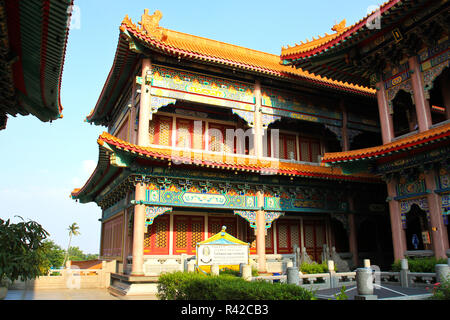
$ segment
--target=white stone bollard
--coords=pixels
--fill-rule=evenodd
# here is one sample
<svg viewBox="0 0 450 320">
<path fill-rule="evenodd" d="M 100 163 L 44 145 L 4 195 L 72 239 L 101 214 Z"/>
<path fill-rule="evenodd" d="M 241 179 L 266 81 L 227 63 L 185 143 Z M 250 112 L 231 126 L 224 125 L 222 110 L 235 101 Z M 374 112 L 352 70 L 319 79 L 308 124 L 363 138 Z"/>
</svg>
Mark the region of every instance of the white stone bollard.
<svg viewBox="0 0 450 320">
<path fill-rule="evenodd" d="M 336 276 L 334 260 L 328 260 L 327 264 L 328 266 L 328 271 L 330 275 L 329 282 L 330 289 L 331 288 L 336 288 L 338 285 L 338 280 Z"/>
<path fill-rule="evenodd" d="M 364 262 L 364 268 L 369 268 L 371 267 L 371 263 L 370 259 L 365 259 Z"/>
<path fill-rule="evenodd" d="M 299 285 L 300 278 L 299 277 L 299 272 L 298 268 L 290 267 L 288 268 L 287 269 L 287 282 L 288 284 L 292 284 Z"/>
<path fill-rule="evenodd" d="M 409 287 L 409 283 L 408 278 L 409 269 L 408 260 L 406 259 L 402 259 L 401 262 L 400 279 L 400 283 L 402 287 L 407 288 Z"/>
<path fill-rule="evenodd" d="M 215 264 L 211 266 L 211 275 L 218 276 L 220 274 L 219 265 Z"/>
<path fill-rule="evenodd" d="M 437 264 L 435 267 L 436 277 L 436 281 L 439 283 L 441 283 L 446 280 L 450 280 L 450 266 L 445 264 Z"/>
<path fill-rule="evenodd" d="M 290 268 L 294 267 L 294 265 L 292 261 L 288 261 L 286 264 L 286 268 Z"/>
<path fill-rule="evenodd" d="M 250 265 L 244 265 L 242 268 L 242 278 L 246 281 L 251 281 L 252 275 L 252 266 Z"/>
<path fill-rule="evenodd" d="M 188 262 L 187 265 L 187 271 L 190 272 L 195 272 L 195 262 L 196 261 L 192 260 Z"/>
<path fill-rule="evenodd" d="M 373 276 L 372 268 L 368 268 L 358 268 L 356 272 L 357 295 L 355 296 L 355 300 L 376 300 L 377 296 L 372 293 L 374 293 Z"/>
</svg>

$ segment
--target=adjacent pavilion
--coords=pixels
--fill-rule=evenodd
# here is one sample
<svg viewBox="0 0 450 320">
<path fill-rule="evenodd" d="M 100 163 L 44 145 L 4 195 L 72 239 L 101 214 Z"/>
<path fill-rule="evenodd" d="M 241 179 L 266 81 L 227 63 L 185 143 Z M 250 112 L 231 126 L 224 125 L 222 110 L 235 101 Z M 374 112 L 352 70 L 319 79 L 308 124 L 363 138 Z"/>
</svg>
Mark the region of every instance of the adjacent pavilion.
<svg viewBox="0 0 450 320">
<path fill-rule="evenodd" d="M 379 116 L 382 133 L 382 144 L 370 148 L 326 154 L 322 161 L 334 168 L 340 168 L 346 173 L 371 172 L 382 178 L 387 186 L 394 253 L 395 260 L 408 256 L 432 256 L 443 258 L 449 257 L 448 218 L 450 206 L 450 145 L 449 141 L 450 129 L 449 28 L 450 24 L 449 1 L 431 0 L 406 1 L 392 0 L 384 3 L 381 7 L 354 25 L 347 27 L 345 21 L 336 28 L 336 32 L 293 47 L 283 48 L 281 58 L 283 63 L 319 75 L 376 89 Z"/>
<path fill-rule="evenodd" d="M 82 203 L 95 202 L 102 208 L 100 255 L 102 259 L 117 259 L 120 264 L 119 272 L 133 276 L 156 275 L 163 271 L 184 269 L 182 263 L 195 254 L 195 244 L 219 232 L 224 225 L 230 234 L 250 244 L 252 256 L 260 272 L 274 272 L 285 257 L 291 257 L 296 248 L 303 248 L 312 259 L 319 262 L 328 255 L 324 248 L 334 248 L 351 267 L 360 265 L 362 259 L 371 258 L 375 264 L 388 266 L 394 260 L 393 256 L 386 188 L 381 178 L 371 172 L 348 173 L 346 168 L 321 164 L 323 156 L 332 153 L 378 146 L 382 143 L 377 104 L 377 91 L 366 84 L 352 84 L 350 80 L 340 81 L 281 64 L 279 56 L 163 28 L 158 24 L 163 15 L 158 10 L 151 16 L 147 9 L 138 25 L 126 16 L 121 25 L 117 49 L 111 70 L 95 107 L 87 118 L 87 122 L 108 128 L 98 139 L 99 157 L 97 168 L 83 187 L 72 192 L 72 197 Z"/>
<path fill-rule="evenodd" d="M 62 118 L 62 108 L 60 98 L 61 81 L 66 47 L 69 29 L 69 22 L 73 1 L 69 0 L 52 1 L 48 0 L 36 0 L 18 1 L 0 0 L 0 7 L 0 106 L 0 130 L 6 128 L 8 116 L 27 115 L 32 115 L 45 122 Z"/>
</svg>

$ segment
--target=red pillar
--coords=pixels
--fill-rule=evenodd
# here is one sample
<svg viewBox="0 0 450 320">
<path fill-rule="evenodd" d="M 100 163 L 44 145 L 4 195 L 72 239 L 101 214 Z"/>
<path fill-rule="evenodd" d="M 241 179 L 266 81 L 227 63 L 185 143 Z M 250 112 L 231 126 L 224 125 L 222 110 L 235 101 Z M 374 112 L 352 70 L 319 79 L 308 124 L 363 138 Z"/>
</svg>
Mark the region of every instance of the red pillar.
<svg viewBox="0 0 450 320">
<path fill-rule="evenodd" d="M 145 220 L 145 205 L 136 205 L 134 212 L 133 237 L 132 260 L 132 275 L 143 275 L 144 251 Z M 136 201 L 145 201 L 146 185 L 138 183 L 135 188 L 135 195 Z"/>
<path fill-rule="evenodd" d="M 264 205 L 264 193 L 258 190 L 257 195 L 258 207 L 262 209 L 258 210 L 256 216 L 256 246 L 258 258 L 258 270 L 260 273 L 264 273 L 267 271 L 266 264 L 265 234 L 266 230 L 265 227 L 266 223 L 265 218 L 265 213 L 263 209 Z"/>
<path fill-rule="evenodd" d="M 432 191 L 437 190 L 436 183 L 436 175 L 434 170 L 430 170 L 429 172 L 425 173 L 425 181 L 427 188 L 431 193 L 427 195 L 427 199 L 429 208 L 431 227 L 431 238 L 433 250 L 436 258 L 447 258 L 446 252 L 449 248 L 447 229 L 443 221 L 443 218 L 441 212 L 441 197 Z"/>
<path fill-rule="evenodd" d="M 380 120 L 382 135 L 383 145 L 391 142 L 395 136 L 394 131 L 392 116 L 390 113 L 389 106 L 383 81 L 380 81 L 377 85 L 377 97 L 378 105 Z"/>
<path fill-rule="evenodd" d="M 414 96 L 414 101 L 415 105 L 418 124 L 419 128 L 419 132 L 423 132 L 428 130 L 432 124 L 432 120 L 429 102 L 426 98 L 425 94 L 422 74 L 418 60 L 417 56 L 409 58 L 409 65 L 411 72 L 411 77 Z"/>
<path fill-rule="evenodd" d="M 391 225 L 393 243 L 394 257 L 394 261 L 400 260 L 404 258 L 405 251 L 407 250 L 406 241 L 406 235 L 403 229 L 402 225 L 401 210 L 399 202 L 394 200 L 389 200 L 389 206 Z M 392 180 L 387 182 L 388 196 L 393 199 L 396 195 L 396 182 Z"/>
</svg>

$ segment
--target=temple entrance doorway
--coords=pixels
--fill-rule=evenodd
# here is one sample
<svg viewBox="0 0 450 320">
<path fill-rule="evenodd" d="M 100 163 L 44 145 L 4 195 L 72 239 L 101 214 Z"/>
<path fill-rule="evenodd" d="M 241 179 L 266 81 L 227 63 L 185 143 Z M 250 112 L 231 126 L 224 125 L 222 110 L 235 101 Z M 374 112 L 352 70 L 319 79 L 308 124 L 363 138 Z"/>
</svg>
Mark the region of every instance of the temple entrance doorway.
<svg viewBox="0 0 450 320">
<path fill-rule="evenodd" d="M 419 250 L 426 250 L 430 249 L 430 239 L 428 227 L 428 221 L 426 212 L 421 209 L 415 203 L 406 215 L 407 227 L 406 232 L 407 249 L 408 251 Z"/>
</svg>

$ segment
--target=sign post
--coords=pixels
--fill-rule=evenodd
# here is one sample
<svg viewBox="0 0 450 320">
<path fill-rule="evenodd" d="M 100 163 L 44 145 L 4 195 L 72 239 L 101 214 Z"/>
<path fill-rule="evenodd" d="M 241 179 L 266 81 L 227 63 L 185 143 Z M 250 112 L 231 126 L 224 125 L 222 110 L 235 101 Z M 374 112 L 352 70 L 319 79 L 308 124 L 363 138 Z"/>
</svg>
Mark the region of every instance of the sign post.
<svg viewBox="0 0 450 320">
<path fill-rule="evenodd" d="M 241 264 L 249 265 L 249 251 L 250 245 L 226 233 L 226 227 L 224 226 L 221 232 L 202 242 L 197 243 L 196 254 L 198 268 L 206 272 L 211 272 L 211 266 L 218 265 L 220 269 L 230 269 L 239 271 Z"/>
</svg>

